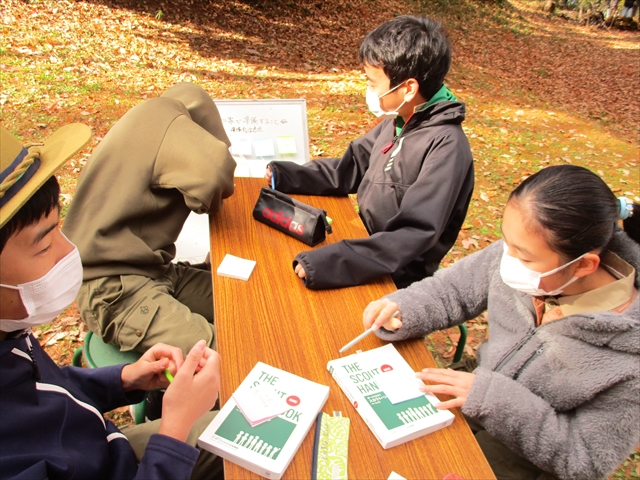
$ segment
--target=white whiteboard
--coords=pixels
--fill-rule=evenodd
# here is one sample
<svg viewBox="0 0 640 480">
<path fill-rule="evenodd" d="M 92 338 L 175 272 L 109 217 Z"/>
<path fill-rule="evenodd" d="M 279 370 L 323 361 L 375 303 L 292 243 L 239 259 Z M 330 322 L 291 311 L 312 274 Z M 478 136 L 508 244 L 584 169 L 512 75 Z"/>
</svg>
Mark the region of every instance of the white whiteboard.
<svg viewBox="0 0 640 480">
<path fill-rule="evenodd" d="M 173 262 L 177 262 L 181 261 L 193 264 L 201 263 L 205 261 L 206 256 L 210 249 L 209 238 L 209 216 L 205 214 L 197 214 L 190 212 L 176 241 L 176 255 Z"/>
<path fill-rule="evenodd" d="M 263 177 L 268 163 L 274 160 L 287 160 L 302 164 L 310 160 L 306 103 L 304 99 L 227 100 L 226 100 L 216 98 L 215 103 L 220 113 L 223 125 L 232 145 L 230 151 L 237 164 L 235 177 Z"/>
</svg>

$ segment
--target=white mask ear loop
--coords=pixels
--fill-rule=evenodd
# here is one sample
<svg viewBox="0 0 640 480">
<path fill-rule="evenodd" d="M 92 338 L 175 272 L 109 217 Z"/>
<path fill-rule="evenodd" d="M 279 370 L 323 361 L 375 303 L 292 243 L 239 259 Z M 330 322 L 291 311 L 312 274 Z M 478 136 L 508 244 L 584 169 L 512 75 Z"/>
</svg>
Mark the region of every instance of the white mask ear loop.
<svg viewBox="0 0 640 480">
<path fill-rule="evenodd" d="M 397 116 L 398 114 L 399 109 L 406 103 L 406 100 L 405 100 L 392 112 L 389 113 L 394 114 Z"/>
<path fill-rule="evenodd" d="M 503 244 L 503 254 L 501 262 L 500 271 L 501 276 L 505 284 L 516 290 L 532 295 L 539 296 L 554 296 L 560 294 L 568 286 L 579 278 L 575 276 L 560 287 L 548 292 L 539 287 L 541 278 L 549 276 L 563 269 L 579 260 L 589 253 L 588 252 L 573 260 L 559 267 L 548 272 L 542 273 L 536 272 L 524 266 L 521 261 L 516 258 L 508 255 L 508 246 L 505 241 Z"/>
<path fill-rule="evenodd" d="M 380 99 L 385 96 L 401 87 L 406 81 L 400 83 L 386 92 L 378 96 L 370 87 L 367 87 L 366 96 L 366 102 L 369 109 L 372 113 L 378 117 L 385 116 L 389 116 L 393 117 L 398 115 L 398 111 L 408 100 L 404 100 L 395 110 L 389 112 L 382 110 L 380 103 Z"/>
<path fill-rule="evenodd" d="M 576 262 L 588 254 L 588 252 L 567 263 L 555 269 L 545 273 L 540 274 L 540 278 L 543 278 L 551 275 L 558 272 L 572 264 Z"/>
<path fill-rule="evenodd" d="M 403 107 L 407 101 L 405 98 L 401 104 L 392 111 L 385 114 L 390 115 L 397 116 L 398 114 L 399 109 Z M 398 85 L 382 95 L 378 97 L 379 99 L 388 94 L 394 91 L 403 85 L 406 81 L 399 83 Z"/>
<path fill-rule="evenodd" d="M 405 82 L 402 82 L 396 86 L 392 88 L 386 92 L 378 96 L 378 100 L 379 99 L 385 96 L 399 88 Z"/>
</svg>

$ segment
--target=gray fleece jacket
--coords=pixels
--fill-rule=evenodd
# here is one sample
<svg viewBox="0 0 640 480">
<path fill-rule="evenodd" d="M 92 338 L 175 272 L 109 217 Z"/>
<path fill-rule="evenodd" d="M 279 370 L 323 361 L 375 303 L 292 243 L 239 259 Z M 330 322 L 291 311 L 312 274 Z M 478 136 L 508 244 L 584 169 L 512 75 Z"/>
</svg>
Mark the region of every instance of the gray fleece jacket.
<svg viewBox="0 0 640 480">
<path fill-rule="evenodd" d="M 499 268 L 503 248 L 501 240 L 422 281 L 386 296 L 399 304 L 403 326 L 394 333 L 381 329 L 378 334 L 382 339 L 392 341 L 424 336 L 433 331 L 452 327 L 477 316 L 488 309 L 489 337 L 478 349 L 478 369 L 470 393 L 462 409 L 464 414 L 478 420 L 486 430 L 519 455 L 525 457 L 542 469 L 565 479 L 598 479 L 607 477 L 640 442 L 640 302 L 636 301 L 624 313 L 600 312 L 568 316 L 535 328 L 535 314 L 532 297 L 508 287 L 501 279 Z M 615 236 L 611 250 L 636 268 L 636 289 L 640 282 L 640 247 L 620 230 Z"/>
</svg>

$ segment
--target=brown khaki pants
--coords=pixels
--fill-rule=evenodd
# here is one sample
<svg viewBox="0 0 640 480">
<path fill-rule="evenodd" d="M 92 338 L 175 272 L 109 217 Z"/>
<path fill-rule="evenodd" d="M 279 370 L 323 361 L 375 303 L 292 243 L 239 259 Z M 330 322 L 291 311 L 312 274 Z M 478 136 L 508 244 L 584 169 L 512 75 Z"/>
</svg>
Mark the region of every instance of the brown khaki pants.
<svg viewBox="0 0 640 480">
<path fill-rule="evenodd" d="M 122 351 L 134 350 L 144 352 L 155 344 L 161 342 L 181 348 L 185 356 L 197 341 L 204 339 L 211 348 L 215 348 L 215 328 L 213 324 L 213 302 L 211 273 L 201 265 L 180 264 L 170 264 L 166 274 L 155 280 L 141 275 L 125 275 L 105 277 L 83 282 L 77 297 L 80 314 L 91 330 L 107 343 L 119 345 Z"/>
</svg>

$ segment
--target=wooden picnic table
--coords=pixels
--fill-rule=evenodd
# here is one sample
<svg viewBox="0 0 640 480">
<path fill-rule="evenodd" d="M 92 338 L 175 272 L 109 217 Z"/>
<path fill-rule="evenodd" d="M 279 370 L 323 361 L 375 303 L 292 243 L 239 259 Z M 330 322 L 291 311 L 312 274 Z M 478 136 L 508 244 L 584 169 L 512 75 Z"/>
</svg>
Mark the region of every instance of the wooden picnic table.
<svg viewBox="0 0 640 480">
<path fill-rule="evenodd" d="M 236 178 L 236 189 L 233 196 L 225 200 L 221 211 L 210 217 L 210 234 L 217 347 L 221 357 L 221 405 L 225 403 L 256 363 L 260 361 L 330 387 L 330 394 L 323 412 L 340 411 L 351 420 L 349 447 L 348 476 L 352 479 L 386 479 L 393 470 L 408 479 L 441 479 L 451 472 L 468 479 L 490 479 L 495 477 L 461 413 L 454 408 L 455 420 L 451 426 L 388 450 L 384 450 L 326 369 L 327 362 L 339 356 L 338 349 L 363 331 L 362 312 L 369 302 L 395 290 L 392 280 L 388 277 L 362 286 L 320 291 L 308 290 L 293 272 L 292 261 L 297 253 L 347 239 L 368 236 L 348 197 L 293 196 L 308 204 L 325 209 L 333 220 L 333 234 L 316 247 L 310 247 L 252 218 L 252 211 L 265 180 L 256 178 Z M 227 253 L 258 262 L 248 281 L 216 276 L 215 270 Z M 414 370 L 437 366 L 422 339 L 397 343 L 396 347 Z M 301 479 L 310 478 L 314 426 L 282 478 Z M 261 477 L 225 459 L 225 475 L 227 479 Z M 357 348 L 364 350 L 382 346 L 385 342 L 370 334 Z"/>
</svg>

